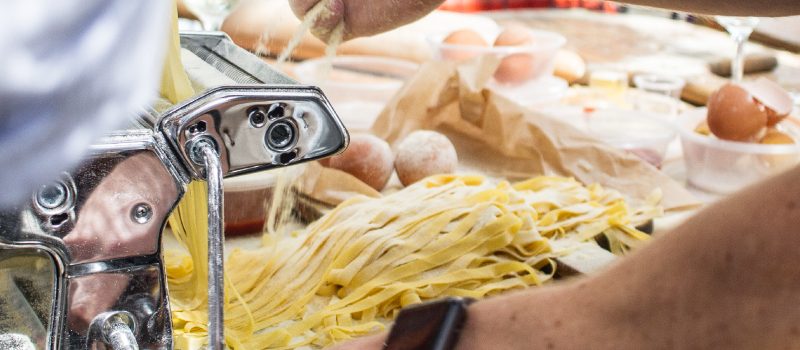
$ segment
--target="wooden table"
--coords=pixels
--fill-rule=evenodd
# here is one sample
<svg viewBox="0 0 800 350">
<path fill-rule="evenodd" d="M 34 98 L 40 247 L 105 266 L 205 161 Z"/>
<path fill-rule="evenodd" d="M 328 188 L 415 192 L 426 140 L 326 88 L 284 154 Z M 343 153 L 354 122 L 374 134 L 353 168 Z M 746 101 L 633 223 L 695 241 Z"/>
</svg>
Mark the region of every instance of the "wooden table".
<svg viewBox="0 0 800 350">
<path fill-rule="evenodd" d="M 590 70 L 611 69 L 633 73 L 650 72 L 681 76 L 687 80 L 689 87 L 697 89 L 695 93 L 705 96 L 727 80 L 710 73 L 707 63 L 726 58 L 733 58 L 736 46 L 726 33 L 706 27 L 686 22 L 644 15 L 600 13 L 577 9 L 569 10 L 526 10 L 485 12 L 484 14 L 501 24 L 521 23 L 534 28 L 557 31 L 568 38 L 567 47 L 576 51 L 586 60 Z M 787 51 L 773 49 L 754 43 L 748 43 L 747 53 L 763 53 L 775 55 L 779 63 L 777 69 L 767 74 L 747 75 L 747 79 L 759 76 L 765 76 L 776 81 L 790 91 L 800 93 L 800 56 Z"/>
</svg>

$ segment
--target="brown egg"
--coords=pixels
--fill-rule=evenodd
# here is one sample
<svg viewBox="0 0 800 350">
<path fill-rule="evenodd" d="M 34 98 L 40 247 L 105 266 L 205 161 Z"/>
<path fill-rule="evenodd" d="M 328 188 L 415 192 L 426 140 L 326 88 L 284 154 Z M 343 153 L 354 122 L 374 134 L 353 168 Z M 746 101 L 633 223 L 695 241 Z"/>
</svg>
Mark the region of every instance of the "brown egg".
<svg viewBox="0 0 800 350">
<path fill-rule="evenodd" d="M 368 185 L 379 191 L 383 189 L 386 185 L 391 176 L 393 169 L 394 157 L 390 147 L 385 141 L 373 135 L 367 134 L 353 134 L 351 138 L 349 146 L 343 153 L 329 158 L 328 162 L 319 162 L 329 167 L 346 172 L 354 176 Z"/>
<path fill-rule="evenodd" d="M 522 83 L 530 79 L 534 73 L 533 59 L 531 55 L 526 53 L 516 53 L 507 56 L 502 59 L 494 74 L 494 78 L 501 83 L 512 84 L 517 84 Z"/>
<path fill-rule="evenodd" d="M 431 175 L 452 173 L 456 170 L 458 159 L 455 148 L 449 139 L 441 133 L 424 130 L 419 130 L 411 133 L 397 145 L 397 156 L 395 160 L 395 168 L 402 185 L 407 186 Z"/>
<path fill-rule="evenodd" d="M 767 113 L 769 126 L 773 126 L 777 124 L 791 113 L 793 106 L 793 101 L 789 93 L 776 83 L 768 79 L 762 77 L 754 81 L 745 82 L 741 84 L 755 99 L 759 103 L 763 106 Z"/>
<path fill-rule="evenodd" d="M 527 27 L 520 25 L 510 25 L 503 30 L 495 39 L 494 46 L 514 46 L 533 45 L 533 37 L 530 31 Z"/>
<path fill-rule="evenodd" d="M 507 56 L 503 57 L 494 75 L 495 79 L 499 82 L 509 84 L 518 84 L 529 80 L 535 72 L 535 60 L 533 55 L 529 53 L 514 53 Z M 529 46 L 534 43 L 533 36 L 529 30 L 525 27 L 520 25 L 512 25 L 503 30 L 496 39 L 494 45 L 495 47 L 512 46 Z"/>
<path fill-rule="evenodd" d="M 710 131 L 720 139 L 736 141 L 752 141 L 766 128 L 768 116 L 762 105 L 756 102 L 751 94 L 739 84 L 728 83 L 712 94 L 709 98 L 707 120 Z"/>
<path fill-rule="evenodd" d="M 483 37 L 475 31 L 467 29 L 462 29 L 450 33 L 443 41 L 443 43 L 453 45 L 465 46 L 488 47 L 489 45 Z M 464 61 L 480 55 L 480 50 L 471 50 L 467 48 L 444 48 L 442 54 L 445 59 L 455 61 Z"/>
</svg>

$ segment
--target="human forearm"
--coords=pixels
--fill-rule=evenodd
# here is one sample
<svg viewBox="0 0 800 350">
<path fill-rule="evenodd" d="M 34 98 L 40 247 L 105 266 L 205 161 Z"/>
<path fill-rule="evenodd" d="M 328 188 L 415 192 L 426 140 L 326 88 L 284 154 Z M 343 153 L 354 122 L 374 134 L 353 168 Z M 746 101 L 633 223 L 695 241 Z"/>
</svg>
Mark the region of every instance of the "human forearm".
<svg viewBox="0 0 800 350">
<path fill-rule="evenodd" d="M 800 345 L 800 268 L 800 167 L 728 199 L 702 212 L 672 232 L 658 239 L 599 275 L 560 286 L 529 290 L 476 303 L 470 310 L 470 317 L 458 350 L 547 348 L 566 349 L 710 348 L 749 349 L 795 348 Z"/>
<path fill-rule="evenodd" d="M 707 209 L 664 237 L 638 252 L 614 268 L 587 283 L 587 287 L 604 294 L 624 291 L 625 297 L 616 303 L 624 314 L 614 317 L 630 320 L 628 326 L 647 325 L 637 330 L 653 344 L 672 347 L 761 349 L 795 347 L 800 346 L 800 335 L 796 326 L 800 320 L 797 306 L 800 300 L 800 217 L 800 167 L 733 196 Z"/>
<path fill-rule="evenodd" d="M 759 1 L 737 0 L 626 0 L 622 2 L 633 4 L 656 7 L 667 9 L 689 12 L 713 15 L 752 16 L 766 17 L 781 16 L 786 16 L 800 13 L 800 2 L 793 0 L 771 0 Z"/>
<path fill-rule="evenodd" d="M 345 39 L 364 36 L 368 36 L 383 32 L 414 21 L 429 13 L 441 4 L 445 0 L 417 0 L 409 1 L 387 0 L 372 0 L 368 1 L 350 0 L 290 0 L 292 9 L 298 17 L 303 18 L 310 9 L 320 3 L 327 8 L 312 29 L 314 34 L 324 39 L 328 37 L 333 29 L 340 23 L 344 24 L 344 35 Z"/>
</svg>

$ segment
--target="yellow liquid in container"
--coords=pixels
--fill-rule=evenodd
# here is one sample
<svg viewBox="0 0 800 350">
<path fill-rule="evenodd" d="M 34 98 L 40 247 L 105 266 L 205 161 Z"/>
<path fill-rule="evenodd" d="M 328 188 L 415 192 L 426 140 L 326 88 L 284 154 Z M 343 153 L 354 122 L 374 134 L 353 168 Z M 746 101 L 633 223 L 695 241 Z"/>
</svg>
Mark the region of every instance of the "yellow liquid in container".
<svg viewBox="0 0 800 350">
<path fill-rule="evenodd" d="M 626 73 L 614 71 L 598 71 L 591 74 L 590 79 L 589 86 L 597 93 L 597 97 L 622 107 L 626 106 L 626 100 L 625 98 L 628 87 L 628 77 Z"/>
</svg>

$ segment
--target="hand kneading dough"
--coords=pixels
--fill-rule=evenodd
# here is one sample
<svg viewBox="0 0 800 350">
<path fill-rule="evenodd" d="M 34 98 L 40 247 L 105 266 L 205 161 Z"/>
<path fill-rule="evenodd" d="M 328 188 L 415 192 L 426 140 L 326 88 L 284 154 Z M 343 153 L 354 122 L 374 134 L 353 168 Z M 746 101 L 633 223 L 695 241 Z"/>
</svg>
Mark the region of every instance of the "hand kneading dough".
<svg viewBox="0 0 800 350">
<path fill-rule="evenodd" d="M 326 162 L 321 164 L 349 173 L 378 191 L 383 190 L 392 174 L 394 157 L 390 147 L 385 141 L 373 135 L 365 134 L 356 134 L 351 136 L 349 147 L 342 153 L 332 157 Z"/>
<path fill-rule="evenodd" d="M 454 146 L 447 137 L 437 132 L 424 130 L 420 130 L 411 133 L 398 145 L 395 166 L 399 178 L 402 184 L 406 186 L 432 175 L 453 173 L 456 169 L 458 162 L 457 154 Z"/>
</svg>

